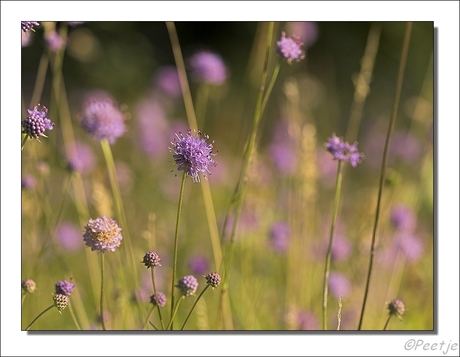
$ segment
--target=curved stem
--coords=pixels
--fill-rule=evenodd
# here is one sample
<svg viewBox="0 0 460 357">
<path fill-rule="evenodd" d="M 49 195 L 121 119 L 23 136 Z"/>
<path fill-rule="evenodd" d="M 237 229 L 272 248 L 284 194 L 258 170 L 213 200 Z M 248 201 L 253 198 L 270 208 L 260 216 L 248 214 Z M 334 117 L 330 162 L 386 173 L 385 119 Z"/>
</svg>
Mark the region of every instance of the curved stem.
<svg viewBox="0 0 460 357">
<path fill-rule="evenodd" d="M 45 313 L 54 307 L 54 304 L 51 305 L 43 311 L 28 325 L 25 330 L 29 330 L 32 325 Z"/>
<path fill-rule="evenodd" d="M 406 25 L 405 35 L 396 85 L 391 114 L 385 144 L 382 161 L 377 203 L 376 211 L 372 235 L 369 264 L 365 288 L 363 301 L 359 323 L 358 330 L 361 330 L 368 296 L 371 276 L 373 265 L 373 261 L 375 248 L 376 234 L 379 221 L 381 201 L 384 184 L 386 173 L 387 156 L 392 133 L 396 117 L 399 102 L 407 59 L 412 27 L 412 22 L 408 22 Z"/>
<path fill-rule="evenodd" d="M 209 287 L 210 285 L 208 284 L 202 291 L 195 301 L 194 304 L 189 312 L 189 313 L 186 318 L 181 328 L 181 332 L 183 330 L 192 313 L 198 302 L 204 293 Z"/>
<path fill-rule="evenodd" d="M 333 239 L 334 235 L 335 227 L 338 211 L 342 179 L 342 161 L 339 161 L 338 164 L 336 182 L 336 189 L 334 203 L 332 222 L 331 227 L 328 248 L 326 258 L 325 268 L 323 280 L 323 311 L 322 326 L 323 330 L 327 330 L 327 316 L 328 294 L 328 285 L 330 269 L 332 250 Z"/>
</svg>

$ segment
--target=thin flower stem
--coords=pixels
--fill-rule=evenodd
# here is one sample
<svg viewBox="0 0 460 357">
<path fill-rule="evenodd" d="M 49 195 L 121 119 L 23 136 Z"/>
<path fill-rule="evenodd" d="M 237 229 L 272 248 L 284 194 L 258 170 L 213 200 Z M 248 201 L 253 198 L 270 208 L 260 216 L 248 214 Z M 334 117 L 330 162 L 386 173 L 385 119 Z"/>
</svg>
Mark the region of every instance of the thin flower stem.
<svg viewBox="0 0 460 357">
<path fill-rule="evenodd" d="M 204 293 L 209 287 L 210 285 L 208 284 L 202 291 L 195 301 L 181 328 L 181 332 L 183 330 L 191 315 L 198 302 Z"/>
<path fill-rule="evenodd" d="M 183 294 L 179 300 L 178 300 L 173 313 L 170 321 L 166 329 L 167 330 L 173 329 L 173 321 L 176 315 L 180 304 L 183 299 L 184 301 L 185 296 Z"/>
<path fill-rule="evenodd" d="M 158 303 L 158 300 L 157 291 L 154 276 L 154 268 L 151 268 L 151 276 L 154 293 Z M 160 307 L 158 305 L 158 311 L 159 317 L 163 331 L 165 329 L 164 327 L 164 323 L 162 318 L 161 311 Z"/>
<path fill-rule="evenodd" d="M 375 216 L 372 234 L 372 238 L 370 250 L 370 256 L 363 301 L 358 327 L 358 331 L 362 329 L 363 320 L 368 296 L 373 265 L 373 261 L 375 249 L 376 234 L 379 222 L 380 210 L 382 196 L 386 173 L 387 156 L 393 129 L 396 118 L 400 97 L 406 64 L 412 28 L 412 22 L 407 22 L 405 31 L 405 35 L 396 84 L 395 94 L 393 99 L 393 103 L 383 154 L 377 201 L 376 211 Z"/>
<path fill-rule="evenodd" d="M 332 247 L 335 228 L 338 213 L 339 203 L 342 181 L 342 161 L 338 161 L 337 175 L 336 180 L 336 189 L 334 203 L 332 220 L 328 248 L 326 256 L 326 260 L 323 281 L 323 311 L 322 326 L 323 330 L 327 330 L 327 316 L 328 294 L 328 285 L 330 269 L 332 251 Z"/>
<path fill-rule="evenodd" d="M 151 326 L 156 330 L 158 331 L 158 328 L 150 321 L 148 321 Z"/>
<path fill-rule="evenodd" d="M 149 322 L 151 316 L 156 307 L 157 306 L 152 306 L 152 308 L 150 310 L 146 320 L 144 324 L 143 325 L 143 330 L 144 330 Z"/>
<path fill-rule="evenodd" d="M 186 175 L 186 169 L 184 169 L 182 177 L 179 198 L 176 221 L 175 232 L 174 244 L 173 261 L 172 283 L 171 290 L 171 316 L 170 314 L 171 319 L 170 324 L 172 329 L 173 312 L 174 304 L 174 291 L 176 275 L 177 262 L 178 240 L 178 235 L 179 225 L 183 199 L 183 195 L 185 183 Z M 169 330 L 169 325 L 168 328 Z"/>
<path fill-rule="evenodd" d="M 70 313 L 74 323 L 77 329 L 77 330 L 81 330 L 81 328 L 78 323 L 75 316 L 72 306 L 69 300 L 69 305 L 68 303 Z"/>
<path fill-rule="evenodd" d="M 100 315 L 102 326 L 102 328 L 105 332 L 106 328 L 105 325 L 104 316 L 103 312 L 104 312 L 103 306 L 104 288 L 104 253 L 102 253 L 101 256 L 101 286 L 100 305 Z"/>
<path fill-rule="evenodd" d="M 54 304 L 51 305 L 43 311 L 28 325 L 25 330 L 26 330 L 26 331 L 30 329 L 33 324 L 45 313 L 54 307 Z"/>
<path fill-rule="evenodd" d="M 35 83 L 30 105 L 32 107 L 39 102 L 42 94 L 46 77 L 47 70 L 49 62 L 49 57 L 46 51 L 42 54 L 37 72 L 37 77 Z"/>
<path fill-rule="evenodd" d="M 383 328 L 384 332 L 385 331 L 387 327 L 392 316 L 390 313 L 387 319 Z"/>
</svg>

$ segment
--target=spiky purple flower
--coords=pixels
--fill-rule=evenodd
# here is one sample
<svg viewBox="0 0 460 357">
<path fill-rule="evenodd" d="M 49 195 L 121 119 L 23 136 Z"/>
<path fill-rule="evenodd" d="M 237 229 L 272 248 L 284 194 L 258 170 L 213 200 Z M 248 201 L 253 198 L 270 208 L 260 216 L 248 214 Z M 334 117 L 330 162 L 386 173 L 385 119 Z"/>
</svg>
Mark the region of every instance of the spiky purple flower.
<svg viewBox="0 0 460 357">
<path fill-rule="evenodd" d="M 122 236 L 121 232 L 122 230 L 118 225 L 116 221 L 110 218 L 103 216 L 94 220 L 90 218 L 88 223 L 85 227 L 85 233 L 83 238 L 87 246 L 91 247 L 91 251 L 97 251 L 102 254 L 106 251 L 110 251 L 114 252 L 121 244 Z"/>
<path fill-rule="evenodd" d="M 21 25 L 22 31 L 27 32 L 30 30 L 34 31 L 34 26 L 38 26 L 40 25 L 39 22 L 33 21 L 21 21 Z"/>
<path fill-rule="evenodd" d="M 152 269 L 157 266 L 161 266 L 160 261 L 161 263 L 161 260 L 158 254 L 152 251 L 150 251 L 145 254 L 142 261 L 147 268 L 152 268 Z"/>
<path fill-rule="evenodd" d="M 70 296 L 73 291 L 75 287 L 76 286 L 72 283 L 68 281 L 64 280 L 59 280 L 55 285 L 55 293 L 57 294 L 61 294 L 65 295 Z"/>
<path fill-rule="evenodd" d="M 181 278 L 176 286 L 180 291 L 183 296 L 189 296 L 194 295 L 196 291 L 198 286 L 198 282 L 196 278 L 192 275 L 188 275 Z"/>
<path fill-rule="evenodd" d="M 393 315 L 401 319 L 401 318 L 405 311 L 405 305 L 402 300 L 396 299 L 394 299 L 390 301 L 387 306 L 390 315 Z"/>
<path fill-rule="evenodd" d="M 214 273 L 210 273 L 205 276 L 208 285 L 209 285 L 213 288 L 215 288 L 220 284 L 221 280 L 221 278 L 219 274 L 215 272 Z"/>
<path fill-rule="evenodd" d="M 163 307 L 166 305 L 166 300 L 167 302 L 166 296 L 161 292 L 157 292 L 155 296 L 155 294 L 151 295 L 150 300 L 150 301 L 154 306 Z"/>
<path fill-rule="evenodd" d="M 217 165 L 211 156 L 216 155 L 212 153 L 213 143 L 207 144 L 206 141 L 209 137 L 207 135 L 203 135 L 198 131 L 197 135 L 193 135 L 191 130 L 189 130 L 188 134 L 185 138 L 181 133 L 177 134 L 175 140 L 171 143 L 174 147 L 169 149 L 174 152 L 173 157 L 178 167 L 178 171 L 182 171 L 185 170 L 187 176 L 191 177 L 193 182 L 200 182 L 200 172 L 206 180 L 207 179 L 207 175 L 212 174 L 208 167 Z"/>
<path fill-rule="evenodd" d="M 83 112 L 79 118 L 82 126 L 94 139 L 98 140 L 107 139 L 110 144 L 114 144 L 118 138 L 122 136 L 126 131 L 125 122 L 124 124 L 125 118 L 122 112 L 117 107 L 114 101 L 113 101 L 108 98 L 91 98 L 82 106 L 84 107 Z"/>
<path fill-rule="evenodd" d="M 59 313 L 63 313 L 61 312 L 67 307 L 69 300 L 67 295 L 61 294 L 54 294 L 53 296 L 54 306 L 58 309 Z"/>
<path fill-rule="evenodd" d="M 46 118 L 48 110 L 44 105 L 40 110 L 40 104 L 39 104 L 32 109 L 34 110 L 27 110 L 29 115 L 26 119 L 22 121 L 23 133 L 25 133 L 29 138 L 33 138 L 37 140 L 41 137 L 47 137 L 44 132 L 47 130 L 52 130 L 54 126 L 50 119 Z"/>
<path fill-rule="evenodd" d="M 36 284 L 34 280 L 30 279 L 26 279 L 21 283 L 22 288 L 25 292 L 32 293 L 34 292 L 36 288 Z"/>
<path fill-rule="evenodd" d="M 209 84 L 220 85 L 225 81 L 227 77 L 227 70 L 224 62 L 221 57 L 217 54 L 212 52 L 206 51 L 202 51 L 195 54 L 190 58 L 188 60 L 188 67 L 190 70 L 192 79 L 198 82 L 211 83 Z"/>
<path fill-rule="evenodd" d="M 303 43 L 298 36 L 294 35 L 290 37 L 286 37 L 286 33 L 282 31 L 281 39 L 277 42 L 276 53 L 281 57 L 287 60 L 288 64 L 294 61 L 298 62 L 305 58 L 305 52 L 301 48 Z"/>
<path fill-rule="evenodd" d="M 358 163 L 359 163 L 364 159 L 364 155 L 358 151 L 357 143 L 351 144 L 345 142 L 334 134 L 328 140 L 325 144 L 326 150 L 330 152 L 333 156 L 335 160 L 342 161 L 346 161 L 350 163 L 352 167 L 356 167 Z"/>
</svg>

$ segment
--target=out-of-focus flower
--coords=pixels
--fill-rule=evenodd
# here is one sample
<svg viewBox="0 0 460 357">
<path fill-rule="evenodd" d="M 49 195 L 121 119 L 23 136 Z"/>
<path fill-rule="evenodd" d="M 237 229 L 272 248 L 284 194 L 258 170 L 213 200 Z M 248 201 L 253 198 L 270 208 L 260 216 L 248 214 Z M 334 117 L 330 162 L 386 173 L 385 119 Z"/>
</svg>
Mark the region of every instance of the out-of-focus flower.
<svg viewBox="0 0 460 357">
<path fill-rule="evenodd" d="M 68 25 L 72 27 L 74 27 L 82 24 L 86 22 L 83 21 L 71 21 L 66 23 L 68 24 Z"/>
<path fill-rule="evenodd" d="M 90 219 L 88 223 L 85 227 L 85 233 L 83 236 L 87 246 L 91 247 L 91 251 L 98 251 L 99 253 L 103 253 L 108 250 L 114 252 L 121 244 L 122 236 L 121 232 L 122 230 L 114 219 L 103 216 L 94 220 Z"/>
<path fill-rule="evenodd" d="M 40 25 L 39 22 L 31 21 L 21 21 L 21 25 L 22 31 L 27 32 L 30 30 L 34 31 L 34 26 L 38 26 Z"/>
<path fill-rule="evenodd" d="M 207 258 L 203 256 L 193 256 L 188 262 L 188 266 L 194 275 L 202 275 L 208 271 L 209 269 L 209 263 Z"/>
<path fill-rule="evenodd" d="M 91 173 L 95 166 L 96 162 L 92 149 L 84 143 L 76 141 L 74 146 L 70 150 L 67 158 L 68 162 L 68 167 L 70 171 L 74 172 L 78 172 L 82 174 L 87 174 Z"/>
<path fill-rule="evenodd" d="M 192 275 L 188 275 L 181 278 L 176 286 L 180 291 L 183 296 L 189 296 L 194 295 L 196 291 L 198 286 L 198 282 L 196 278 Z"/>
<path fill-rule="evenodd" d="M 193 182 L 200 182 L 200 172 L 206 180 L 207 176 L 212 173 L 209 169 L 210 166 L 215 166 L 216 164 L 212 157 L 215 155 L 212 151 L 213 147 L 213 143 L 207 144 L 206 141 L 209 137 L 207 135 L 203 135 L 199 131 L 195 136 L 190 129 L 187 136 L 185 137 L 180 133 L 176 135 L 175 141 L 170 143 L 174 146 L 170 150 L 174 152 L 173 157 L 178 167 L 178 171 L 185 171 L 187 176 L 191 177 Z"/>
<path fill-rule="evenodd" d="M 304 42 L 304 43 L 307 48 L 312 46 L 316 41 L 318 37 L 318 24 L 315 22 L 311 22 L 306 21 L 302 22 L 289 22 L 285 25 L 289 33 L 294 33 L 299 35 L 300 40 Z"/>
<path fill-rule="evenodd" d="M 296 150 L 293 138 L 289 135 L 288 126 L 288 122 L 284 120 L 277 122 L 275 126 L 273 140 L 269 147 L 269 151 L 270 157 L 280 172 L 287 174 L 291 174 L 295 172 L 297 168 L 297 159 Z"/>
<path fill-rule="evenodd" d="M 405 305 L 402 300 L 397 299 L 393 299 L 387 304 L 388 312 L 389 310 L 389 315 L 392 315 L 397 317 L 401 320 L 402 316 L 405 312 Z"/>
<path fill-rule="evenodd" d="M 296 315 L 296 326 L 298 330 L 317 330 L 319 329 L 319 325 L 318 321 L 316 317 L 313 313 L 306 311 L 299 311 Z"/>
<path fill-rule="evenodd" d="M 208 285 L 209 285 L 213 288 L 215 288 L 220 284 L 221 280 L 221 278 L 219 274 L 215 272 L 214 273 L 210 273 L 205 276 Z"/>
<path fill-rule="evenodd" d="M 94 139 L 99 140 L 106 139 L 110 144 L 114 144 L 119 137 L 123 136 L 126 131 L 125 122 L 124 124 L 125 118 L 122 112 L 118 109 L 113 101 L 109 99 L 90 99 L 85 102 L 83 106 L 83 113 L 80 114 L 79 118 L 82 126 Z"/>
<path fill-rule="evenodd" d="M 151 295 L 150 300 L 150 301 L 154 306 L 163 307 L 166 305 L 166 300 L 167 302 L 166 296 L 161 292 L 157 292 L 155 296 L 155 294 Z"/>
<path fill-rule="evenodd" d="M 335 298 L 339 298 L 341 296 L 342 298 L 348 296 L 350 292 L 351 288 L 349 280 L 345 275 L 339 273 L 331 272 L 329 278 L 329 288 L 332 294 Z"/>
<path fill-rule="evenodd" d="M 224 83 L 227 77 L 227 69 L 223 60 L 220 55 L 212 52 L 206 51 L 198 52 L 189 58 L 187 62 L 188 67 L 191 73 L 191 77 L 194 81 L 207 83 L 215 85 L 220 85 Z"/>
<path fill-rule="evenodd" d="M 58 294 L 62 294 L 68 296 L 70 296 L 72 293 L 75 287 L 76 286 L 72 283 L 68 281 L 64 280 L 59 280 L 55 285 L 55 293 Z"/>
<path fill-rule="evenodd" d="M 271 245 L 274 250 L 280 253 L 284 253 L 288 250 L 289 246 L 289 242 L 291 237 L 291 228 L 287 223 L 283 222 L 277 222 L 272 225 L 269 235 Z"/>
<path fill-rule="evenodd" d="M 360 163 L 364 157 L 364 155 L 358 151 L 357 143 L 351 144 L 345 142 L 340 138 L 334 135 L 328 139 L 327 143 L 325 143 L 326 150 L 332 154 L 335 160 L 341 161 L 345 161 L 350 163 L 352 167 L 356 167 L 358 163 Z"/>
<path fill-rule="evenodd" d="M 24 292 L 33 293 L 36 289 L 36 284 L 34 280 L 30 279 L 24 279 L 21 285 Z"/>
<path fill-rule="evenodd" d="M 70 251 L 74 251 L 79 250 L 83 246 L 81 243 L 81 230 L 77 226 L 72 223 L 68 222 L 62 222 L 56 227 L 55 232 L 55 237 L 62 247 L 66 250 Z"/>
<path fill-rule="evenodd" d="M 390 221 L 396 230 L 400 231 L 409 232 L 413 232 L 416 226 L 416 217 L 413 210 L 409 207 L 405 205 L 401 204 L 396 204 L 392 209 L 390 215 Z"/>
<path fill-rule="evenodd" d="M 163 66 L 157 70 L 157 72 L 154 81 L 156 88 L 160 90 L 164 94 L 171 97 L 175 98 L 179 97 L 182 93 L 178 74 L 177 70 L 175 66 Z"/>
<path fill-rule="evenodd" d="M 288 64 L 294 61 L 298 62 L 305 58 L 305 53 L 301 47 L 303 44 L 298 36 L 294 35 L 288 38 L 285 32 L 282 32 L 281 39 L 277 42 L 276 53 L 281 57 L 287 60 Z"/>
<path fill-rule="evenodd" d="M 27 110 L 29 115 L 26 119 L 22 121 L 23 133 L 25 133 L 29 138 L 33 138 L 37 140 L 41 137 L 47 137 L 44 132 L 47 130 L 52 130 L 54 126 L 50 119 L 46 118 L 48 110 L 44 105 L 40 110 L 40 104 L 39 104 L 32 109 L 34 110 Z"/>
<path fill-rule="evenodd" d="M 397 235 L 395 242 L 396 248 L 402 251 L 406 257 L 407 261 L 414 262 L 420 259 L 423 254 L 424 248 L 420 238 L 416 236 L 411 234 L 402 233 Z"/>
<path fill-rule="evenodd" d="M 58 51 L 66 46 L 66 41 L 62 38 L 59 35 L 56 31 L 51 31 L 45 35 L 45 42 L 46 46 L 49 50 L 53 52 L 57 52 Z"/>
<path fill-rule="evenodd" d="M 29 46 L 33 37 L 33 32 L 27 32 L 21 31 L 21 45 L 22 47 L 26 47 Z"/>
<path fill-rule="evenodd" d="M 332 261 L 344 261 L 350 256 L 352 247 L 351 248 L 351 244 L 348 239 L 343 236 L 337 234 L 334 238 L 332 245 L 331 257 Z"/>
<path fill-rule="evenodd" d="M 161 263 L 161 260 L 158 254 L 152 251 L 145 253 L 142 263 L 148 268 L 146 269 L 152 268 L 152 269 L 157 266 L 161 266 L 160 261 Z"/>
<path fill-rule="evenodd" d="M 27 190 L 32 190 L 35 188 L 36 184 L 36 180 L 34 176 L 30 175 L 24 175 L 21 180 L 21 183 L 22 189 Z"/>
</svg>

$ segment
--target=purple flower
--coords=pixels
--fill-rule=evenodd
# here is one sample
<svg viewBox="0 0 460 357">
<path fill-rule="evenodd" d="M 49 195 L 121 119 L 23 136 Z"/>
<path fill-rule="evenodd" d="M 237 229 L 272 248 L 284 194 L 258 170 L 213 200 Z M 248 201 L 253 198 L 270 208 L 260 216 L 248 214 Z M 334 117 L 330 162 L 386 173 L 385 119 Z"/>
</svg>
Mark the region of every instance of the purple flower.
<svg viewBox="0 0 460 357">
<path fill-rule="evenodd" d="M 334 261 L 343 261 L 347 259 L 350 255 L 351 253 L 351 245 L 347 238 L 344 237 L 340 235 L 336 235 L 334 239 L 332 244 L 331 259 Z"/>
<path fill-rule="evenodd" d="M 401 204 L 393 206 L 390 216 L 390 220 L 395 229 L 399 231 L 409 232 L 413 232 L 416 226 L 416 217 L 412 209 L 408 206 Z"/>
<path fill-rule="evenodd" d="M 62 294 L 68 296 L 70 296 L 73 291 L 75 287 L 76 286 L 72 283 L 65 280 L 59 280 L 55 285 L 55 293 L 58 294 Z"/>
<path fill-rule="evenodd" d="M 55 237 L 59 242 L 65 250 L 71 251 L 75 251 L 81 248 L 81 231 L 78 227 L 73 224 L 69 222 L 62 222 L 56 227 L 55 232 Z"/>
<path fill-rule="evenodd" d="M 349 295 L 351 288 L 350 283 L 347 277 L 342 274 L 331 272 L 329 278 L 329 288 L 332 294 L 333 295 L 337 298 L 341 297 L 345 297 Z"/>
<path fill-rule="evenodd" d="M 36 184 L 36 178 L 31 175 L 26 175 L 22 177 L 21 183 L 22 189 L 27 190 L 32 190 L 35 188 Z"/>
<path fill-rule="evenodd" d="M 50 119 L 46 118 L 48 110 L 44 105 L 40 110 L 40 103 L 32 110 L 28 109 L 29 115 L 22 123 L 23 131 L 29 138 L 33 138 L 37 140 L 41 137 L 48 137 L 44 134 L 46 130 L 52 130 L 54 126 Z"/>
<path fill-rule="evenodd" d="M 147 268 L 152 268 L 152 269 L 157 266 L 161 266 L 160 261 L 161 263 L 161 260 L 158 254 L 152 251 L 148 252 L 144 255 L 143 261 L 142 261 Z"/>
<path fill-rule="evenodd" d="M 357 143 L 351 144 L 345 142 L 340 138 L 334 135 L 328 139 L 327 143 L 325 143 L 326 150 L 330 152 L 333 156 L 335 160 L 342 161 L 348 161 L 352 167 L 356 167 L 358 163 L 359 163 L 364 159 L 364 155 L 358 152 Z"/>
<path fill-rule="evenodd" d="M 72 27 L 74 27 L 80 25 L 84 23 L 84 21 L 70 21 L 72 22 L 67 22 L 68 25 Z"/>
<path fill-rule="evenodd" d="M 158 89 L 165 94 L 171 97 L 175 98 L 179 97 L 182 93 L 178 74 L 177 70 L 175 66 L 164 66 L 157 70 L 155 80 L 155 84 Z"/>
<path fill-rule="evenodd" d="M 75 142 L 75 145 L 70 149 L 67 160 L 68 160 L 68 167 L 70 171 L 74 172 L 78 172 L 82 174 L 88 174 L 94 169 L 95 165 L 95 158 L 92 149 L 87 145 L 81 142 Z"/>
<path fill-rule="evenodd" d="M 36 288 L 36 284 L 34 280 L 30 279 L 25 279 L 22 283 L 21 285 L 24 292 L 32 293 L 34 292 Z"/>
<path fill-rule="evenodd" d="M 223 60 L 218 54 L 212 52 L 206 51 L 202 51 L 195 54 L 190 58 L 188 60 L 188 67 L 190 70 L 192 79 L 198 82 L 202 82 L 216 85 L 220 85 L 226 80 L 227 76 L 227 70 Z"/>
<path fill-rule="evenodd" d="M 318 321 L 316 317 L 313 313 L 306 311 L 299 311 L 296 316 L 296 321 L 297 329 L 300 330 L 317 330 L 319 329 L 319 325 Z"/>
<path fill-rule="evenodd" d="M 66 41 L 60 37 L 58 33 L 55 31 L 54 31 L 47 33 L 45 36 L 45 43 L 48 49 L 53 52 L 56 52 L 61 49 L 65 47 L 66 43 Z"/>
<path fill-rule="evenodd" d="M 173 158 L 178 166 L 178 171 L 182 171 L 185 170 L 187 176 L 191 177 L 193 182 L 200 182 L 200 172 L 206 180 L 207 179 L 207 175 L 211 173 L 208 166 L 215 166 L 216 164 L 212 157 L 212 156 L 216 155 L 212 153 L 213 143 L 209 144 L 205 143 L 209 136 L 205 135 L 202 136 L 201 131 L 196 135 L 192 135 L 192 131 L 190 129 L 186 138 L 181 133 L 176 134 L 175 141 L 170 143 L 175 147 L 169 149 L 174 152 Z"/>
<path fill-rule="evenodd" d="M 150 300 L 151 303 L 155 306 L 164 307 L 166 304 L 166 300 L 167 302 L 166 296 L 161 292 L 157 292 L 155 296 L 155 294 L 151 295 Z"/>
<path fill-rule="evenodd" d="M 318 26 L 316 22 L 287 22 L 286 26 L 290 33 L 294 33 L 298 34 L 300 39 L 304 42 L 307 47 L 311 47 L 316 41 L 318 36 Z"/>
<path fill-rule="evenodd" d="M 407 261 L 412 262 L 419 260 L 423 254 L 424 248 L 422 243 L 420 239 L 416 236 L 411 234 L 406 234 L 402 233 L 397 235 L 395 242 L 396 249 L 400 249 L 406 257 Z"/>
<path fill-rule="evenodd" d="M 388 303 L 387 307 L 390 315 L 392 315 L 396 316 L 401 319 L 402 316 L 405 312 L 405 305 L 402 300 L 396 299 L 394 299 Z"/>
<path fill-rule="evenodd" d="M 192 275 L 188 275 L 181 278 L 176 286 L 180 290 L 182 295 L 185 296 L 189 296 L 194 295 L 196 291 L 198 286 L 198 282 L 196 278 Z"/>
<path fill-rule="evenodd" d="M 21 31 L 21 45 L 22 47 L 26 47 L 29 46 L 33 37 L 33 33 L 31 32 L 27 32 Z"/>
<path fill-rule="evenodd" d="M 21 21 L 21 25 L 22 31 L 27 32 L 30 30 L 34 31 L 34 26 L 38 26 L 40 25 L 39 22 L 31 21 Z"/>
<path fill-rule="evenodd" d="M 97 251 L 101 254 L 108 250 L 113 252 L 121 245 L 122 235 L 121 233 L 122 229 L 120 228 L 115 220 L 103 216 L 94 220 L 90 219 L 88 223 L 85 227 L 85 233 L 83 238 L 87 246 L 91 247 L 92 251 Z"/>
<path fill-rule="evenodd" d="M 291 229 L 288 224 L 282 222 L 278 222 L 273 224 L 270 230 L 270 235 L 269 233 L 270 241 L 271 245 L 275 251 L 282 253 L 286 252 L 289 247 L 289 242 L 291 235 Z"/>
<path fill-rule="evenodd" d="M 213 288 L 215 288 L 220 284 L 221 280 L 221 278 L 219 274 L 215 272 L 214 273 L 210 273 L 205 276 L 208 285 L 209 285 Z"/>
<path fill-rule="evenodd" d="M 114 144 L 117 138 L 121 137 L 126 131 L 125 123 L 124 122 L 125 118 L 122 112 L 116 107 L 115 102 L 107 98 L 105 99 L 99 99 L 91 98 L 85 102 L 83 112 L 79 118 L 83 127 L 94 139 L 98 140 L 107 139 L 110 144 Z"/>
<path fill-rule="evenodd" d="M 275 126 L 273 140 L 269 147 L 269 151 L 270 157 L 276 166 L 282 173 L 291 174 L 295 172 L 297 167 L 297 160 L 296 149 L 295 144 L 289 132 L 288 123 L 285 119 L 277 122 Z"/>
<path fill-rule="evenodd" d="M 299 62 L 301 60 L 305 58 L 305 52 L 300 48 L 303 44 L 298 36 L 293 35 L 289 38 L 286 37 L 286 33 L 282 31 L 282 35 L 280 41 L 277 41 L 276 53 L 281 57 L 287 60 L 288 63 L 291 63 L 293 61 Z"/>
<path fill-rule="evenodd" d="M 193 274 L 198 275 L 202 275 L 209 270 L 209 265 L 208 260 L 206 257 L 202 256 L 197 256 L 193 257 L 189 260 L 188 265 Z"/>
</svg>

